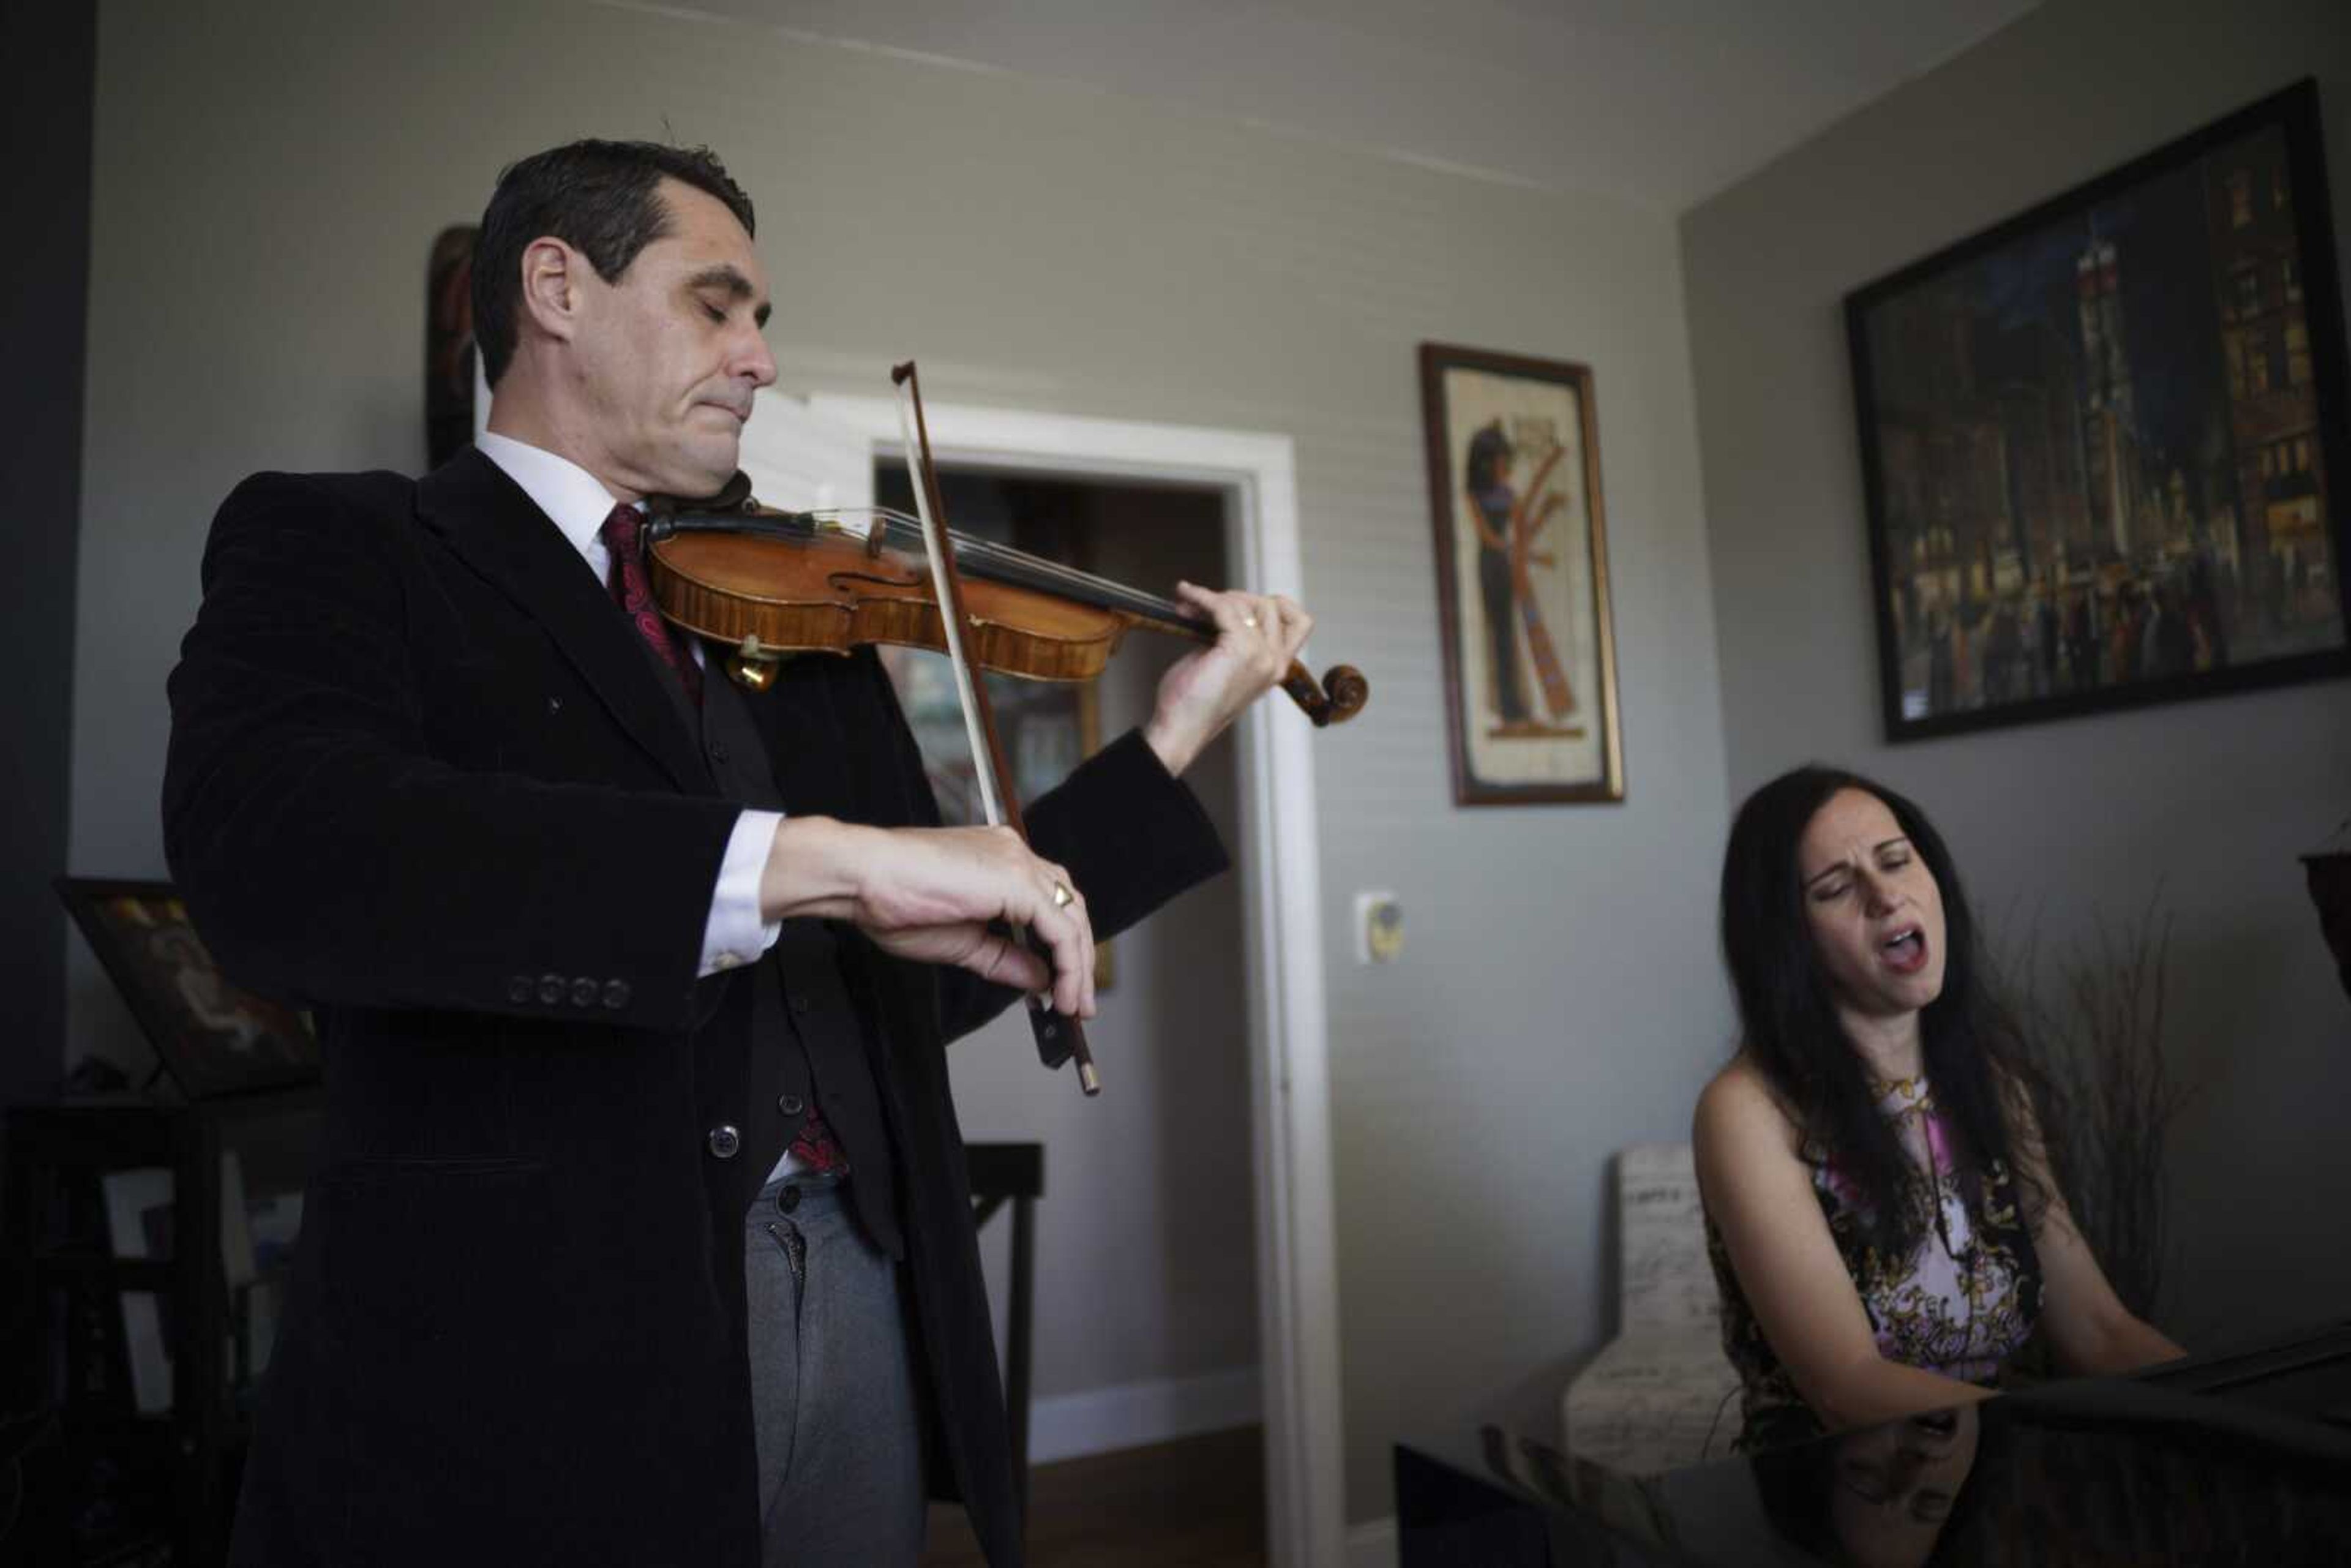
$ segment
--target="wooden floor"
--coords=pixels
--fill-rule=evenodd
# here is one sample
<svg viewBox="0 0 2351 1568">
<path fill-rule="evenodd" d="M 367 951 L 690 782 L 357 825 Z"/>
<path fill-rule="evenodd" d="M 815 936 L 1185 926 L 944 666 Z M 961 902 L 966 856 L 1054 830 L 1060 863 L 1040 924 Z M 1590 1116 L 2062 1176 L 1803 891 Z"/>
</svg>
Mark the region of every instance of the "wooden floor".
<svg viewBox="0 0 2351 1568">
<path fill-rule="evenodd" d="M 1028 1548 L 1031 1568 L 1261 1568 L 1267 1563 L 1261 1427 L 1250 1427 L 1165 1444 L 1041 1466 L 1032 1470 Z M 977 1568 L 983 1562 L 960 1506 L 933 1504 L 923 1568 Z"/>
</svg>

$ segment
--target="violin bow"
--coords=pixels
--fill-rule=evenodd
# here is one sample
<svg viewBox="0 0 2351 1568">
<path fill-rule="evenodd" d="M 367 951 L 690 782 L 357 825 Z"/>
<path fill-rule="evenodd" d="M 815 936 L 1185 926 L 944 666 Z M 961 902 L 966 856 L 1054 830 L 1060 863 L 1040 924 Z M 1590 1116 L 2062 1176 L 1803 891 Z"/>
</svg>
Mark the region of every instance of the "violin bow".
<svg viewBox="0 0 2351 1568">
<path fill-rule="evenodd" d="M 989 826 L 1009 826 L 1026 843 L 1028 836 L 1018 797 L 1004 754 L 988 691 L 966 653 L 963 632 L 967 622 L 961 580 L 947 535 L 943 497 L 938 491 L 914 361 L 893 367 L 892 375 L 906 462 L 944 627 L 944 639 L 958 692 L 985 817 Z M 1080 1020 L 1055 1012 L 1045 997 L 1029 996 L 1029 1017 L 1040 1061 L 1050 1070 L 1074 1058 L 1081 1091 L 1088 1096 L 1099 1094 L 1101 1082 Z M 1024 928 L 1015 927 L 1012 937 L 1045 957 L 1044 946 Z"/>
</svg>

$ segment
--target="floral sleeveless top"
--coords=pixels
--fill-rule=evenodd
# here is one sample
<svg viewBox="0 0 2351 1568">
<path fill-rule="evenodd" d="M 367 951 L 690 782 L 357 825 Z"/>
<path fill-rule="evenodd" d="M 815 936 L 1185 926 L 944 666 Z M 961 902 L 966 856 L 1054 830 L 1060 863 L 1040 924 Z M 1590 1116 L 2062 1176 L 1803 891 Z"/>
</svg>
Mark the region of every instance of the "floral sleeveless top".
<svg viewBox="0 0 2351 1568">
<path fill-rule="evenodd" d="M 1812 1169 L 1813 1188 L 1885 1358 L 1962 1381 L 1989 1385 L 2029 1338 L 2041 1308 L 2043 1282 L 2011 1173 L 1996 1161 L 1979 1181 L 1953 1167 L 1949 1137 L 1922 1076 L 1882 1084 L 1881 1112 L 1894 1121 L 1915 1173 L 1900 1200 L 1915 1206 L 1922 1224 L 1921 1240 L 1907 1258 L 1888 1259 L 1867 1242 L 1862 1225 L 1872 1211 L 1858 1188 L 1818 1142 L 1807 1138 L 1801 1154 Z M 1742 1379 L 1742 1449 L 1801 1440 L 1823 1431 L 1764 1336 L 1734 1273 L 1727 1249 L 1709 1214 L 1706 1225 L 1708 1252 L 1721 1298 L 1723 1346 Z"/>
</svg>

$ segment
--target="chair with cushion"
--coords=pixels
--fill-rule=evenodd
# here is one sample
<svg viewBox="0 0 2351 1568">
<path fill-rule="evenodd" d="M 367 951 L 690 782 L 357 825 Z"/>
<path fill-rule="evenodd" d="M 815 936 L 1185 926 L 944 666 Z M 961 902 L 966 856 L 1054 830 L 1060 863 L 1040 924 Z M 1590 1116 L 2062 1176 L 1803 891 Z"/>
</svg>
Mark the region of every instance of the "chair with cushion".
<svg viewBox="0 0 2351 1568">
<path fill-rule="evenodd" d="M 1687 1143 L 1630 1145 L 1617 1155 L 1620 1283 L 1617 1335 L 1571 1380 L 1562 1399 L 1562 1428 L 1569 1455 L 1619 1472 L 1645 1475 L 1724 1457 L 1739 1427 L 1739 1375 L 1721 1349 L 1719 1295 L 1708 1260 L 1692 1152 Z"/>
</svg>

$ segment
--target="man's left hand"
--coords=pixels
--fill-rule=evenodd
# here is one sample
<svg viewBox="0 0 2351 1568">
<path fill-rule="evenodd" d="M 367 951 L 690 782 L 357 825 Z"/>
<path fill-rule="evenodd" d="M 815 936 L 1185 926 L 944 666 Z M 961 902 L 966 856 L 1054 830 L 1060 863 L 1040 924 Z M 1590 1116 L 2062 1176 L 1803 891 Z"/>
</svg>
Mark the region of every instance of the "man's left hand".
<svg viewBox="0 0 2351 1568">
<path fill-rule="evenodd" d="M 1180 775 L 1243 709 L 1273 686 L 1295 661 L 1312 627 L 1312 617 L 1288 597 L 1212 591 L 1179 581 L 1176 595 L 1200 618 L 1212 621 L 1219 631 L 1217 643 L 1189 653 L 1170 667 L 1159 685 L 1155 711 L 1144 736 L 1172 775 Z"/>
</svg>

